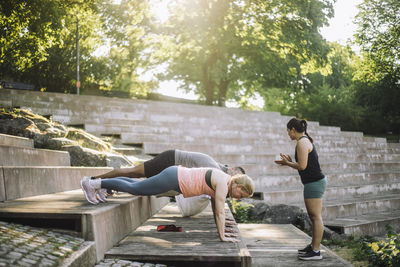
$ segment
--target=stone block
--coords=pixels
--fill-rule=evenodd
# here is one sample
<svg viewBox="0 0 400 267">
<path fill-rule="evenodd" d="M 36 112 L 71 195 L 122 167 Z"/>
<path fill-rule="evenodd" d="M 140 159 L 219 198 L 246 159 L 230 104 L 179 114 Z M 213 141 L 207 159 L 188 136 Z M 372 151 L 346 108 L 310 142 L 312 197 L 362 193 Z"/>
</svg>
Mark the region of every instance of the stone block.
<svg viewBox="0 0 400 267">
<path fill-rule="evenodd" d="M 21 147 L 6 146 L 0 145 L 0 165 L 5 166 L 70 166 L 70 157 L 68 152 L 41 149 L 37 149 Z"/>
<path fill-rule="evenodd" d="M 4 134 L 0 134 L 0 145 L 6 145 L 11 146 L 24 147 L 33 148 L 33 144 L 34 144 L 33 140 L 23 137 L 15 136 Z"/>
<path fill-rule="evenodd" d="M 51 167 L 48 166 L 44 167 L 3 167 L 4 184 L 6 195 L 6 200 L 10 200 L 25 197 L 59 192 L 76 189 L 80 188 L 80 180 L 85 176 L 91 176 L 107 172 L 111 170 L 111 168 L 95 167 L 91 168 L 79 167 L 61 167 L 57 166 Z"/>
</svg>

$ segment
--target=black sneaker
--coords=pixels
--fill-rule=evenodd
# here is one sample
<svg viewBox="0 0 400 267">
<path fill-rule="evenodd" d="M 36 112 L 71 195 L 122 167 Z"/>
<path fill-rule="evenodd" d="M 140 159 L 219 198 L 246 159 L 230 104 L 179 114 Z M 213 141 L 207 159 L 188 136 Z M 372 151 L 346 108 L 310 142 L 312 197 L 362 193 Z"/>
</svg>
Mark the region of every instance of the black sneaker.
<svg viewBox="0 0 400 267">
<path fill-rule="evenodd" d="M 323 256 L 322 258 L 320 251 L 316 252 L 312 250 L 312 251 L 306 253 L 301 255 L 298 255 L 298 258 L 301 260 L 322 260 Z"/>
<path fill-rule="evenodd" d="M 309 245 L 308 245 L 304 248 L 303 249 L 299 249 L 298 252 L 299 255 L 306 254 L 307 252 L 311 252 L 312 251 L 312 247 L 310 243 Z"/>
</svg>

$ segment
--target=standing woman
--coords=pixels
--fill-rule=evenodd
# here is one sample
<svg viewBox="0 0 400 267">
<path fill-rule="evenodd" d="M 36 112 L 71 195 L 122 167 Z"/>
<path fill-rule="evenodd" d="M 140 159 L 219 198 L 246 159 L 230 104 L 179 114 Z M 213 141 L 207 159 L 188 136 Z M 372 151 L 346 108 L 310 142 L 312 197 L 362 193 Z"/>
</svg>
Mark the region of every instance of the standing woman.
<svg viewBox="0 0 400 267">
<path fill-rule="evenodd" d="M 302 182 L 304 186 L 304 199 L 307 212 L 312 223 L 312 243 L 307 246 L 303 249 L 298 250 L 298 257 L 302 260 L 321 260 L 320 245 L 324 231 L 324 227 L 322 219 L 322 197 L 325 191 L 327 182 L 325 177 L 320 168 L 317 151 L 313 143 L 313 139 L 307 134 L 307 121 L 294 118 L 287 123 L 287 130 L 290 138 L 297 141 L 295 153 L 295 161 L 294 163 L 289 155 L 280 154 L 281 160 L 276 160 L 275 162 L 281 165 L 285 165 L 298 170 Z"/>
</svg>

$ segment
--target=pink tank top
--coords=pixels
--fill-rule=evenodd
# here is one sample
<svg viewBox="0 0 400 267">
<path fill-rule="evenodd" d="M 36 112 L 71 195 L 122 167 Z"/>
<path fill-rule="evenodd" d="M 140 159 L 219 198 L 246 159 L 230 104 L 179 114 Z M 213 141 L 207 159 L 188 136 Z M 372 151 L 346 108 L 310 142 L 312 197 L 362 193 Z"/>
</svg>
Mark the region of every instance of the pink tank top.
<svg viewBox="0 0 400 267">
<path fill-rule="evenodd" d="M 205 179 L 206 172 L 211 168 L 186 168 L 178 165 L 178 180 L 180 189 L 182 193 L 185 198 L 187 197 L 198 196 L 203 194 L 207 194 L 213 198 L 215 198 L 215 191 L 208 186 Z"/>
</svg>

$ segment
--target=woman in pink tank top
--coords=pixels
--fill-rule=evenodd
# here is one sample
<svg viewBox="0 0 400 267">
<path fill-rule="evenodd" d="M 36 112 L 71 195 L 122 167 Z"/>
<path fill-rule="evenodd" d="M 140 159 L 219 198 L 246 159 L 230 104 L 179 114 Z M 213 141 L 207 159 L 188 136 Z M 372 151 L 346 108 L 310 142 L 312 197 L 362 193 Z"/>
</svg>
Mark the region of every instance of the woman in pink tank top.
<svg viewBox="0 0 400 267">
<path fill-rule="evenodd" d="M 143 180 L 121 177 L 110 179 L 91 179 L 85 176 L 81 181 L 81 186 L 87 200 L 92 204 L 98 204 L 99 202 L 96 197 L 99 191 L 103 189 L 125 192 L 135 195 L 157 195 L 165 193 L 169 191 L 175 191 L 183 194 L 184 197 L 198 196 L 205 194 L 211 196 L 213 212 L 220 239 L 223 241 L 235 242 L 239 240 L 228 237 L 229 233 L 225 233 L 225 212 L 224 207 L 227 196 L 240 199 L 241 198 L 251 197 L 254 192 L 254 184 L 251 178 L 244 174 L 231 176 L 218 169 L 208 168 L 187 168 L 180 166 L 172 166 L 165 169 L 160 173 L 147 179 Z M 107 199 L 101 199 L 103 203 Z"/>
</svg>

